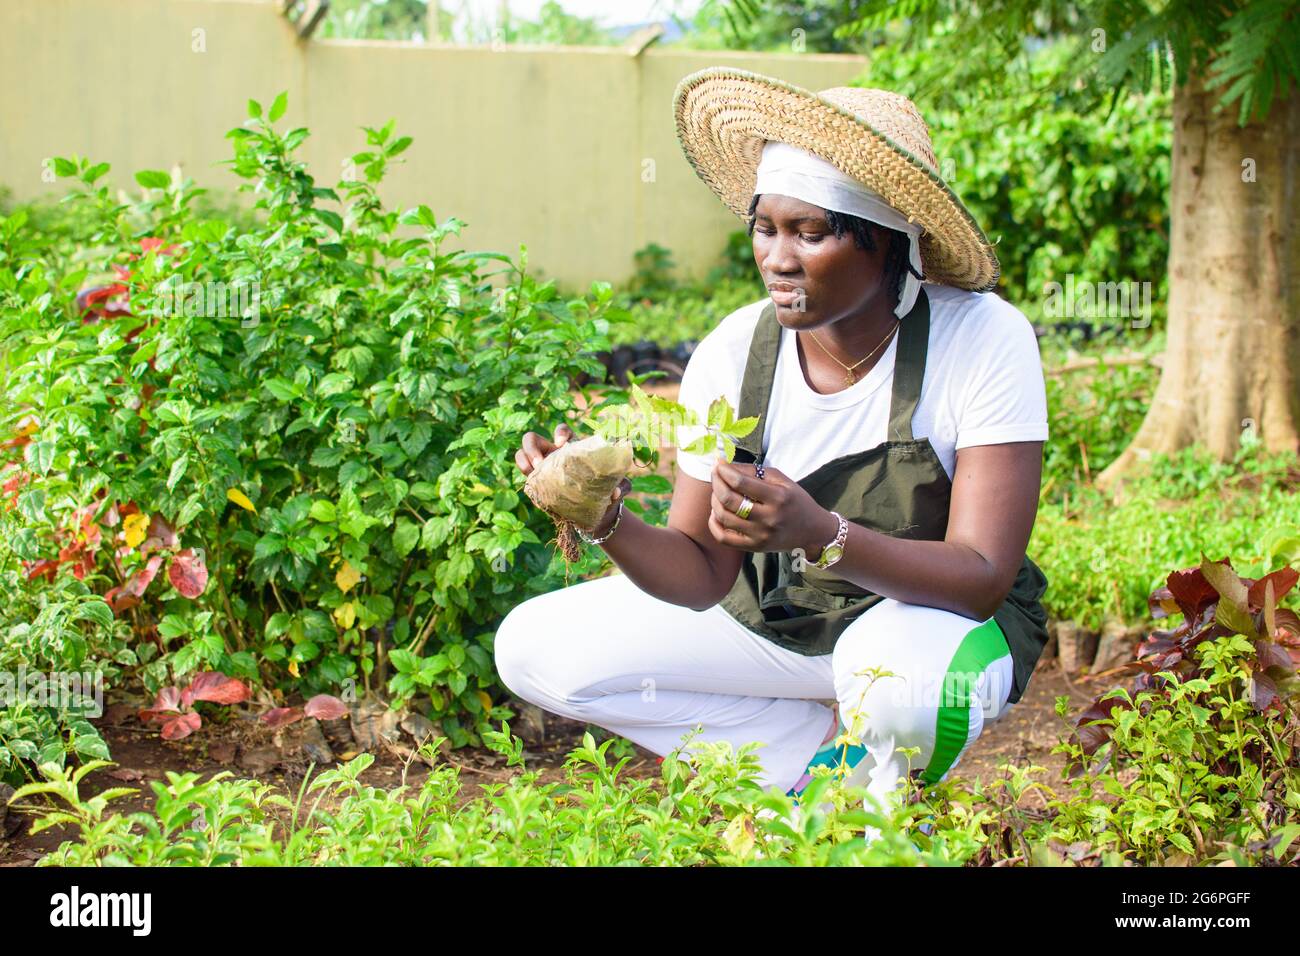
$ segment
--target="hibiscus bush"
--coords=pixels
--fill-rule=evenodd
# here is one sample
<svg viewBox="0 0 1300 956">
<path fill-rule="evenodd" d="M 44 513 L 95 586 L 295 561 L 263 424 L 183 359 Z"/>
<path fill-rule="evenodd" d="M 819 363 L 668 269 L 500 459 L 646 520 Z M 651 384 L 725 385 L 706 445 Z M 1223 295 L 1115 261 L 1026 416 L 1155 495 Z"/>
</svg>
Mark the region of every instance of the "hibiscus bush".
<svg viewBox="0 0 1300 956">
<path fill-rule="evenodd" d="M 255 198 L 252 221 L 235 223 L 196 212 L 203 191 L 177 170 L 137 172 L 138 195 L 128 197 L 101 184 L 109 165 L 76 157 L 56 159 L 54 169 L 71 183 L 57 236 L 36 228 L 23 210 L 0 220 L 0 366 L 5 369 L 0 427 L 0 506 L 13 528 L 0 543 L 0 567 L 30 592 L 76 580 L 106 611 L 87 624 L 125 641 L 150 695 L 200 672 L 218 673 L 286 694 L 378 694 L 439 719 L 453 745 L 476 744 L 494 709 L 496 681 L 490 650 L 495 624 L 515 602 L 561 584 L 566 569 L 546 544 L 550 521 L 526 504 L 512 454 L 527 429 L 550 432 L 575 405 L 570 383 L 580 374 L 603 375 L 593 353 L 609 347 L 609 323 L 626 320 L 605 283 L 569 300 L 527 274 L 527 256 L 445 249 L 465 223 L 423 207 L 387 209 L 376 191 L 388 168 L 412 143 L 388 126 L 365 129 L 365 144 L 335 187 L 319 185 L 293 154 L 309 136 L 307 129 L 276 130 L 288 106 L 282 93 L 268 110 L 250 100 L 248 121 L 230 131 L 232 168 Z"/>
</svg>

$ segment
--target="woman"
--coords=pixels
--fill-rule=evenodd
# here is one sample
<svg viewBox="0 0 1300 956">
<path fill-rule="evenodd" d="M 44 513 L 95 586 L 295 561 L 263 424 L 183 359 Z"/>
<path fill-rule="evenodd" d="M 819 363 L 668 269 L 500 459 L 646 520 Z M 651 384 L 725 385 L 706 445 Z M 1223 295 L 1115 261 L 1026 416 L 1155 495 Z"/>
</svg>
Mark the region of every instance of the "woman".
<svg viewBox="0 0 1300 956">
<path fill-rule="evenodd" d="M 684 374 L 678 401 L 702 413 L 723 394 L 740 416 L 762 416 L 730 461 L 678 451 L 678 471 L 667 528 L 652 527 L 621 508 L 625 482 L 586 539 L 599 543 L 621 572 L 533 598 L 510 611 L 497 633 L 495 655 L 502 679 L 517 695 L 552 712 L 607 728 L 663 756 L 673 752 L 694 728 L 701 740 L 759 743 L 760 781 L 797 797 L 818 764 L 847 763 L 848 781 L 883 799 L 910 771 L 930 783 L 944 778 L 978 736 L 986 720 L 1021 698 L 1045 641 L 1044 577 L 1025 553 L 1036 512 L 1047 427 L 1045 391 L 1036 338 L 1024 315 L 991 292 L 1000 266 L 975 221 L 938 176 L 926 126 L 910 100 L 884 91 L 839 87 L 816 94 L 746 71 L 713 67 L 685 78 L 674 95 L 678 138 L 697 173 L 749 227 L 756 263 L 771 296 L 731 313 L 698 345 Z M 553 442 L 529 432 L 515 460 L 525 474 L 573 435 L 562 425 Z"/>
</svg>

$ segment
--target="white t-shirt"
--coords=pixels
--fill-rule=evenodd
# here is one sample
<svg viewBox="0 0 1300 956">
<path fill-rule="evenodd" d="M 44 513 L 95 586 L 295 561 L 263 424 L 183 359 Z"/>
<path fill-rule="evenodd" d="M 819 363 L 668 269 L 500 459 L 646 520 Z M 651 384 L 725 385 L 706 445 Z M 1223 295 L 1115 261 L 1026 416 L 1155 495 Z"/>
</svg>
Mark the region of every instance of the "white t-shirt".
<svg viewBox="0 0 1300 956">
<path fill-rule="evenodd" d="M 951 480 L 958 449 L 969 446 L 1047 439 L 1048 431 L 1045 386 L 1037 340 L 1032 326 L 1022 312 L 994 293 L 979 293 L 925 283 L 930 305 L 929 345 L 922 391 L 912 425 L 915 438 L 927 437 Z M 876 446 L 886 440 L 898 336 L 894 335 L 869 373 L 850 387 L 827 395 L 815 392 L 806 381 L 798 359 L 796 333 L 784 327 L 766 420 L 763 461 L 797 482 L 827 461 Z M 738 416 L 740 391 L 754 328 L 769 299 L 765 298 L 732 312 L 698 344 L 691 356 L 681 382 L 678 401 L 706 421 L 709 403 L 724 394 Z M 701 456 L 678 450 L 677 463 L 682 473 L 709 483 L 716 450 Z M 696 425 L 679 429 L 679 444 L 685 446 L 705 432 Z"/>
</svg>

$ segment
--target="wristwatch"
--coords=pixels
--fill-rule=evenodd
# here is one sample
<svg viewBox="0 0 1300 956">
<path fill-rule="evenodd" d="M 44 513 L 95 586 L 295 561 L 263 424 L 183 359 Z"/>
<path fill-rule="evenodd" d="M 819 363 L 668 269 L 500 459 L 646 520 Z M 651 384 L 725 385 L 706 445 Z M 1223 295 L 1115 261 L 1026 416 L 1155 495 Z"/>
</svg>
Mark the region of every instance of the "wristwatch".
<svg viewBox="0 0 1300 956">
<path fill-rule="evenodd" d="M 822 570 L 827 569 L 838 561 L 842 557 L 848 529 L 848 522 L 837 512 L 830 512 L 839 522 L 836 537 L 823 547 L 817 561 L 808 560 L 809 566 Z"/>
</svg>

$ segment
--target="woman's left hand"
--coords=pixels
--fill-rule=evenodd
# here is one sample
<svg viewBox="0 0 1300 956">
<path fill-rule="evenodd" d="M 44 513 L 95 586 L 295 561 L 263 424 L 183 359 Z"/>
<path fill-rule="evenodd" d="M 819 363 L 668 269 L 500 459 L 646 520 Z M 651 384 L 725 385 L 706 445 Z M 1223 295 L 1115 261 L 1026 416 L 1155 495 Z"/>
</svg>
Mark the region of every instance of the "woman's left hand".
<svg viewBox="0 0 1300 956">
<path fill-rule="evenodd" d="M 708 526 L 717 542 L 741 550 L 755 552 L 793 551 L 796 547 L 815 560 L 823 545 L 835 537 L 838 523 L 828 510 L 819 505 L 801 486 L 773 467 L 765 466 L 763 479 L 758 479 L 753 464 L 736 464 L 718 460 L 713 469 L 711 507 Z M 754 503 L 747 518 L 739 518 L 736 512 L 745 496 Z"/>
</svg>

